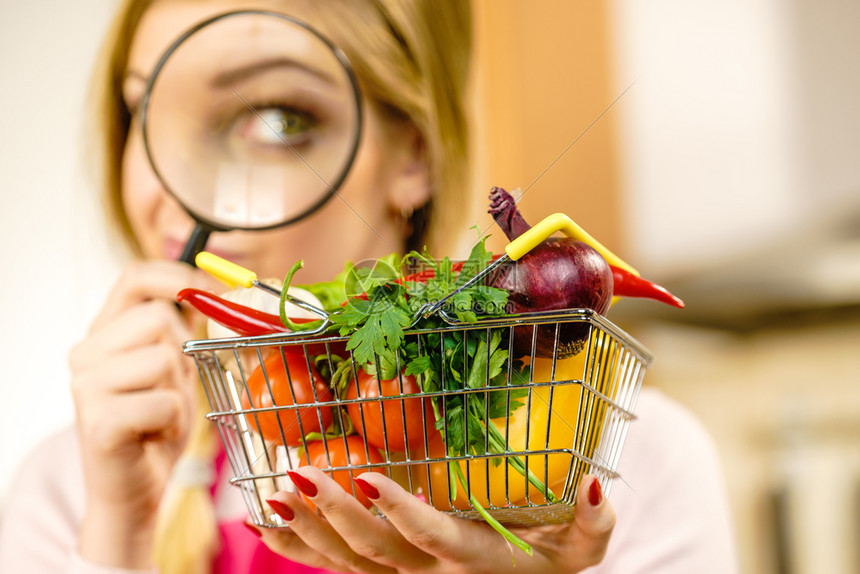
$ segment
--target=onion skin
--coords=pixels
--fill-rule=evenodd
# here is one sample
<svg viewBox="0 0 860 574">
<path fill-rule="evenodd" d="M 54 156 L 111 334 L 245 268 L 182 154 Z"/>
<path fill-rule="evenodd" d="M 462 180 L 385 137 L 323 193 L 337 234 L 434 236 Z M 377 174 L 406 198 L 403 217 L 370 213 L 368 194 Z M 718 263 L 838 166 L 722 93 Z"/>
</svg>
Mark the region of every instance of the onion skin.
<svg viewBox="0 0 860 574">
<path fill-rule="evenodd" d="M 488 284 L 493 287 L 504 289 L 509 293 L 507 313 L 521 313 L 583 308 L 591 309 L 602 316 L 606 313 L 611 303 L 613 292 L 613 273 L 608 263 L 595 249 L 583 242 L 569 238 L 548 238 L 517 261 L 502 267 L 488 277 Z M 577 354 L 583 349 L 589 333 L 589 324 L 582 322 L 559 323 L 557 349 L 555 324 L 539 326 L 535 338 L 534 327 L 515 327 L 512 347 L 515 358 L 531 354 L 533 338 L 535 356 L 565 359 Z M 513 240 L 530 228 L 519 212 L 512 197 L 503 189 L 495 187 L 490 194 L 490 213 L 509 239 Z"/>
<path fill-rule="evenodd" d="M 550 238 L 540 244 L 516 262 L 502 267 L 489 278 L 488 285 L 509 291 L 507 313 L 521 313 L 581 308 L 591 309 L 602 315 L 606 313 L 611 303 L 613 288 L 613 275 L 610 267 L 599 253 L 586 243 L 567 238 Z M 560 323 L 557 357 L 563 359 L 576 355 L 582 350 L 588 336 L 589 324 L 581 322 Z M 553 357 L 555 347 L 556 329 L 554 323 L 538 327 L 535 343 L 535 357 Z M 513 352 L 516 357 L 530 355 L 534 333 L 534 326 L 514 328 Z"/>
</svg>

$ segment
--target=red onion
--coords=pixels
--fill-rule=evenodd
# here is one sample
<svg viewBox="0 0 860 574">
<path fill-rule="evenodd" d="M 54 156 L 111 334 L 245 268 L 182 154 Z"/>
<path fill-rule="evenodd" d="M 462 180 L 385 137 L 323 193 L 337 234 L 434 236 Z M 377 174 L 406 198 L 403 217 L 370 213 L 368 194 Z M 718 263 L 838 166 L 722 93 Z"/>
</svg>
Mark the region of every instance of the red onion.
<svg viewBox="0 0 860 574">
<path fill-rule="evenodd" d="M 605 314 L 610 305 L 613 292 L 613 276 L 610 266 L 598 252 L 586 243 L 569 238 L 549 238 L 534 248 L 516 262 L 502 267 L 491 275 L 489 282 L 491 286 L 507 290 L 509 294 L 507 312 L 519 313 L 581 308 L 591 309 L 600 314 Z M 519 212 L 513 199 L 504 189 L 493 187 L 490 196 L 490 212 L 509 240 L 514 240 L 530 228 Z M 589 324 L 580 322 L 561 323 L 558 330 L 557 356 L 561 359 L 575 355 L 583 349 L 589 333 Z M 535 343 L 535 356 L 552 357 L 555 348 L 556 326 L 552 324 L 538 327 Z M 530 355 L 534 333 L 534 327 L 516 327 L 514 331 L 513 351 L 516 356 Z"/>
</svg>

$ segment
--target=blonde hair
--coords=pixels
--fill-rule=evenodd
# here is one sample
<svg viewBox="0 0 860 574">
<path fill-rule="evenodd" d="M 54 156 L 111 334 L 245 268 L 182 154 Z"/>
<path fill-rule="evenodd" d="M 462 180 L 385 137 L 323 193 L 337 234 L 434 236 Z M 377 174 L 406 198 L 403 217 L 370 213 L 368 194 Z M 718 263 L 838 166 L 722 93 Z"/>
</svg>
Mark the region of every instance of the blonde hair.
<svg viewBox="0 0 860 574">
<path fill-rule="evenodd" d="M 354 19 L 356 1 L 338 0 L 344 9 L 326 12 L 323 31 L 334 37 L 351 60 L 364 93 L 368 99 L 410 122 L 418 129 L 424 143 L 434 188 L 427 216 L 429 224 L 423 240 L 436 253 L 447 254 L 452 245 L 451 238 L 463 228 L 468 213 L 463 207 L 462 197 L 469 184 L 469 130 L 465 104 L 470 64 L 472 29 L 470 2 L 455 0 L 442 2 L 433 0 L 370 0 L 365 3 L 364 17 L 358 26 Z M 318 10 L 326 3 L 311 3 Z"/>
<path fill-rule="evenodd" d="M 415 245 L 427 244 L 434 253 L 445 253 L 452 248 L 469 215 L 462 205 L 462 193 L 469 187 L 469 130 L 466 111 L 466 97 L 471 53 L 472 23 L 470 2 L 460 0 L 333 0 L 307 2 L 306 8 L 319 17 L 313 24 L 333 39 L 349 57 L 366 100 L 395 119 L 409 121 L 421 135 L 433 185 L 431 201 L 420 211 L 426 222 Z M 131 44 L 137 27 L 153 0 L 125 0 L 119 9 L 101 53 L 92 86 L 93 118 L 91 140 L 96 147 L 89 157 L 99 162 L 95 168 L 101 173 L 104 204 L 109 221 L 134 253 L 141 254 L 122 202 L 122 160 L 132 118 L 123 98 L 123 87 Z M 154 551 L 156 563 L 163 574 L 207 572 L 217 548 L 217 532 L 209 494 L 205 487 L 184 488 L 161 507 Z M 197 416 L 185 456 L 212 459 L 214 429 L 204 417 Z"/>
</svg>

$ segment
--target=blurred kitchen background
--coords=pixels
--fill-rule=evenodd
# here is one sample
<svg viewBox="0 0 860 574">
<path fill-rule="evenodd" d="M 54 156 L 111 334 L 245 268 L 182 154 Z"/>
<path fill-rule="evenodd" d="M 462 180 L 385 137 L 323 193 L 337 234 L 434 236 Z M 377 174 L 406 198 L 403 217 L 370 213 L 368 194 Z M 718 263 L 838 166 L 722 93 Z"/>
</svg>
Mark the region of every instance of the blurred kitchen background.
<svg viewBox="0 0 860 574">
<path fill-rule="evenodd" d="M 645 344 L 657 357 L 645 380 L 693 410 L 711 432 L 722 457 L 731 498 L 742 572 L 746 574 L 860 573 L 860 63 L 860 1 L 846 0 L 475 0 L 477 45 L 474 119 L 481 144 L 474 217 L 487 229 L 485 190 L 493 185 L 522 190 L 521 208 L 532 222 L 557 210 L 565 213 L 648 276 L 685 299 L 688 309 L 681 311 L 630 299 L 613 308 L 609 317 Z M 73 419 L 65 357 L 69 346 L 83 335 L 123 260 L 98 225 L 98 210 L 83 163 L 82 113 L 93 56 L 115 3 L 111 0 L 20 2 L 0 0 L 0 194 L 2 341 L 4 414 L 0 419 L 0 510 L 16 466 L 36 443 Z M 496 232 L 494 248 L 504 245 Z"/>
<path fill-rule="evenodd" d="M 855 0 L 672 0 L 542 1 L 484 0 L 478 2 L 479 65 L 478 116 L 487 152 L 481 190 L 493 185 L 524 190 L 520 206 L 530 221 L 561 210 L 649 276 L 684 299 L 688 307 L 682 311 L 645 301 L 627 300 L 614 307 L 608 316 L 652 350 L 657 357 L 645 380 L 689 407 L 709 429 L 722 457 L 731 498 L 742 572 L 749 574 L 860 573 L 860 63 L 860 3 Z"/>
</svg>

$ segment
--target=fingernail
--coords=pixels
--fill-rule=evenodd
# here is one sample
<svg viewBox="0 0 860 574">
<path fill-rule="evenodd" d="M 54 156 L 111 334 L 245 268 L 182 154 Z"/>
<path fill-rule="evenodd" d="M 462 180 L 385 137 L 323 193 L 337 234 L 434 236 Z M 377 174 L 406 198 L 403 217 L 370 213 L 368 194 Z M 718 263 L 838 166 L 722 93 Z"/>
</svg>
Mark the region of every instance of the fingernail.
<svg viewBox="0 0 860 574">
<path fill-rule="evenodd" d="M 374 500 L 378 499 L 380 495 L 377 489 L 372 485 L 364 480 L 360 478 L 353 478 L 353 480 L 360 489 L 369 499 Z"/>
<path fill-rule="evenodd" d="M 244 526 L 257 537 L 260 538 L 262 535 L 262 533 L 257 527 L 252 524 L 245 522 L 243 522 Z"/>
<path fill-rule="evenodd" d="M 428 501 L 427 497 L 422 493 L 419 493 L 414 495 L 417 499 L 426 504 Z"/>
<path fill-rule="evenodd" d="M 290 507 L 284 503 L 277 500 L 268 500 L 266 501 L 273 510 L 284 520 L 288 522 L 294 520 L 294 513 Z"/>
<path fill-rule="evenodd" d="M 293 471 L 288 471 L 288 475 L 298 490 L 311 498 L 316 496 L 318 492 L 317 488 L 311 481 L 299 474 Z"/>
<path fill-rule="evenodd" d="M 588 493 L 588 497 L 589 503 L 593 506 L 597 506 L 601 503 L 603 496 L 601 487 L 598 479 L 595 478 L 589 487 Z"/>
</svg>

